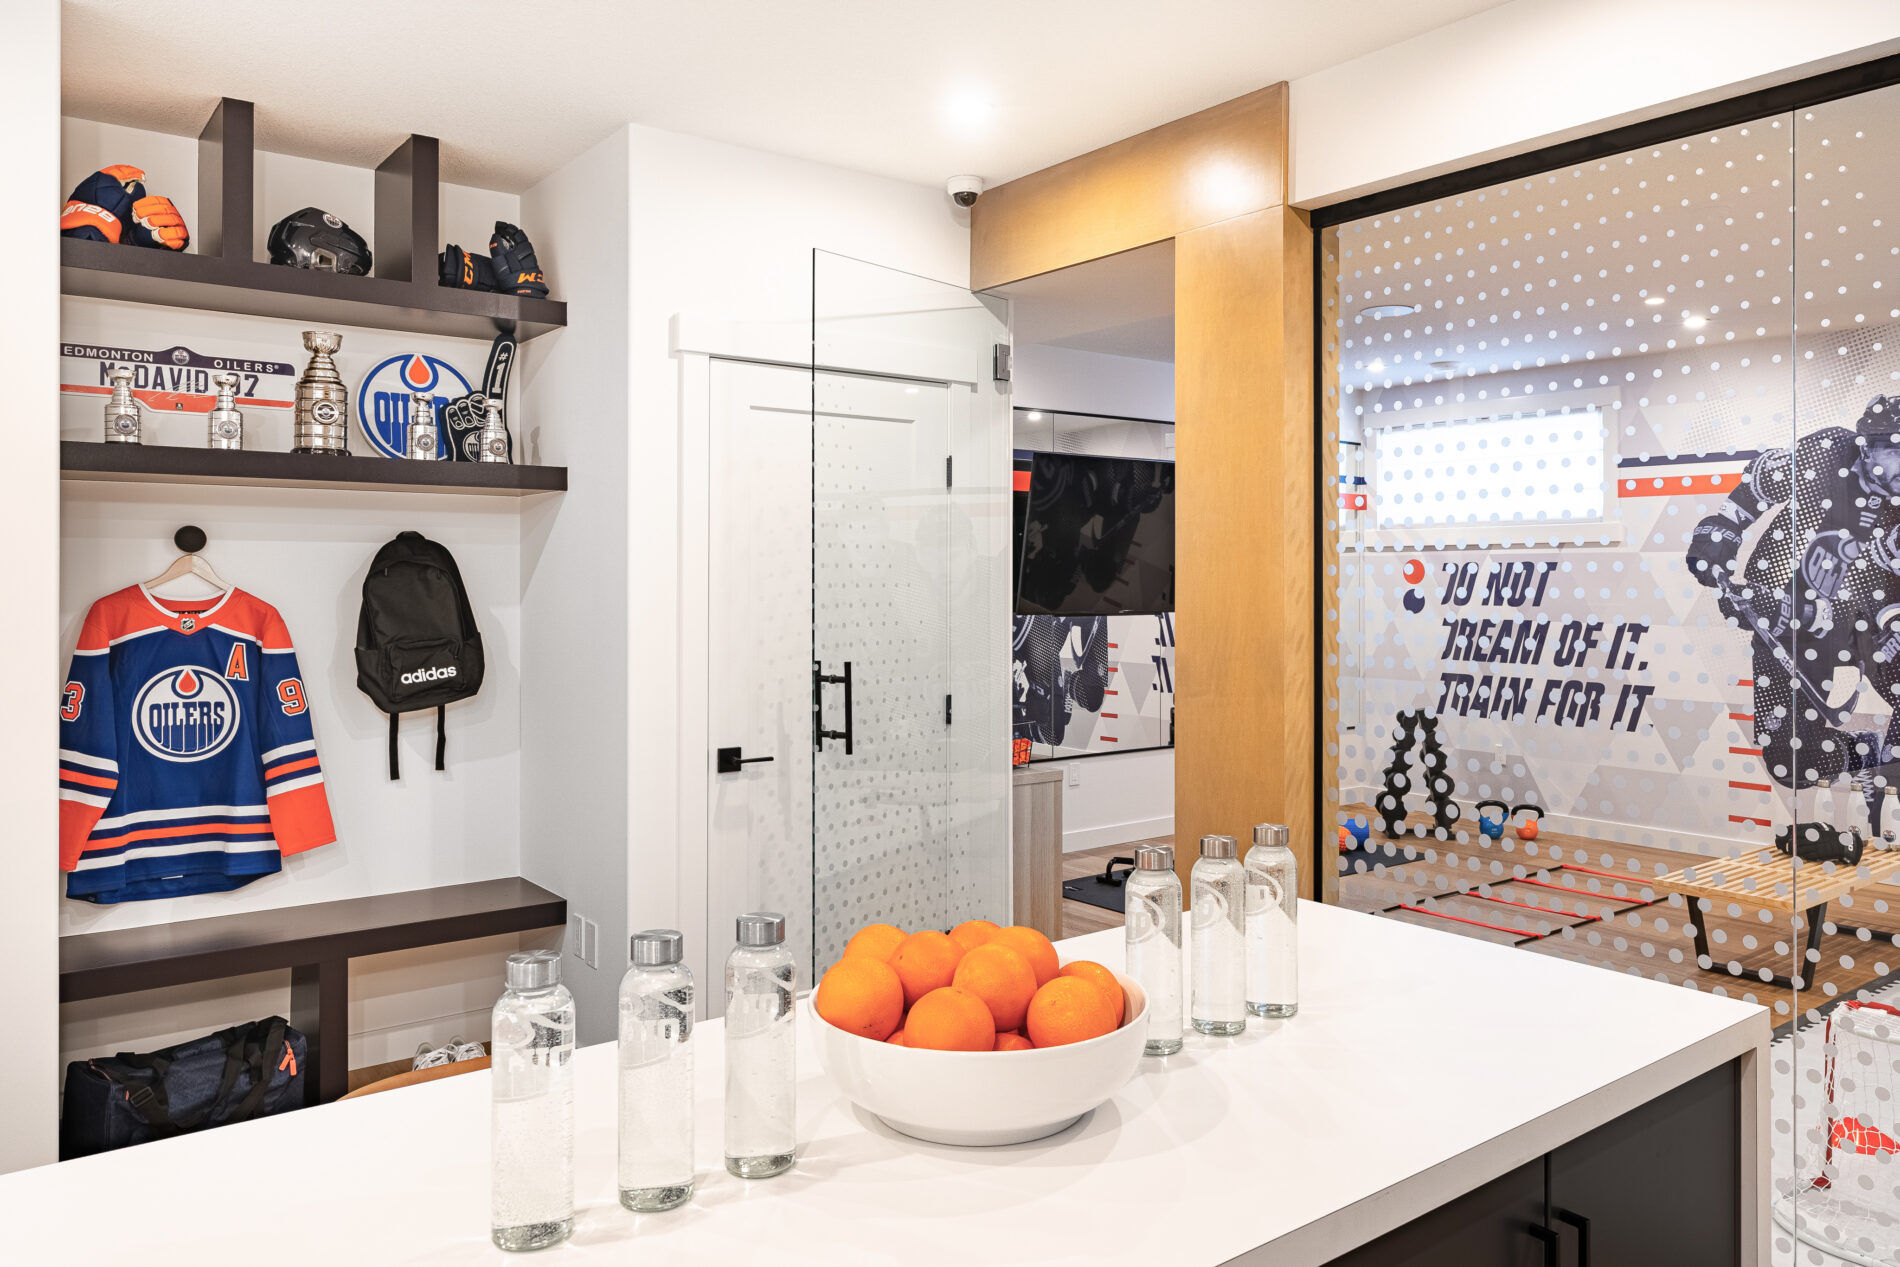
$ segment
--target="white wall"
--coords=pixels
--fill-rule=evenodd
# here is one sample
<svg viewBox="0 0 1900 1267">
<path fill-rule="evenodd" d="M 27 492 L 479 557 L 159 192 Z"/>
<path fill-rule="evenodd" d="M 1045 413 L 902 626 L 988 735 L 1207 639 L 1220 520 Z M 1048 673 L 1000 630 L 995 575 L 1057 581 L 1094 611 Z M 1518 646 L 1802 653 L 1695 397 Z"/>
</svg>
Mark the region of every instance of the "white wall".
<svg viewBox="0 0 1900 1267">
<path fill-rule="evenodd" d="M 1888 0 L 1832 0 L 1821 5 L 1764 0 L 1517 0 L 1300 79 L 1291 83 L 1291 203 L 1311 207 L 1866 60 L 1900 49 L 1900 5 Z"/>
<path fill-rule="evenodd" d="M 1153 749 L 1048 763 L 1065 771 L 1063 794 L 1063 849 L 1069 851 L 1114 846 L 1174 832 L 1174 752 L 1170 749 Z M 1175 418 L 1173 362 L 1116 356 L 1048 345 L 1023 345 L 1014 349 L 1013 400 L 1018 408 L 1059 410 L 1171 421 Z"/>
<path fill-rule="evenodd" d="M 7 1020 L 0 1028 L 0 1172 L 52 1161 L 56 1155 L 57 923 L 54 904 L 44 899 L 58 822 L 53 756 L 58 740 L 52 689 L 60 679 L 58 604 L 59 540 L 48 530 L 59 514 L 57 429 L 21 421 L 51 417 L 58 408 L 58 357 L 52 334 L 58 323 L 58 239 L 49 226 L 50 190 L 59 178 L 60 14 L 58 0 L 14 0 L 0 10 L 0 40 L 13 64 L 0 82 L 0 117 L 6 118 L 8 179 L 0 188 L 0 240 L 8 241 L 9 296 L 0 309 L 0 382 L 6 383 L 12 424 L 6 430 L 8 479 L 0 502 L 0 534 L 14 544 L 7 585 L 9 618 L 0 637 L 9 671 L 0 684 L 0 802 L 6 806 L 8 846 L 0 849 L 0 893 L 14 895 L 0 921 L 0 953 L 9 976 Z"/>
<path fill-rule="evenodd" d="M 569 491 L 560 498 L 541 498 L 523 510 L 520 553 L 523 589 L 521 863 L 525 877 L 567 897 L 570 911 L 598 925 L 597 967 L 582 964 L 574 937 L 567 938 L 564 977 L 577 1000 L 581 1042 L 602 1042 L 614 1034 L 616 988 L 628 961 L 628 842 L 646 840 L 646 813 L 632 819 L 627 776 L 629 736 L 649 730 L 648 701 L 666 694 L 671 674 L 629 657 L 629 628 L 657 617 L 639 578 L 669 553 L 670 536 L 652 542 L 628 533 L 630 505 L 673 483 L 632 438 L 635 422 L 627 386 L 629 290 L 635 283 L 629 260 L 627 135 L 621 130 L 526 192 L 522 212 L 554 292 L 568 303 L 569 326 L 526 344 L 521 362 L 523 415 L 543 462 L 569 467 Z"/>
<path fill-rule="evenodd" d="M 1012 378 L 1013 402 L 1016 407 L 1170 421 L 1175 420 L 1173 362 L 1111 355 L 1043 344 L 1027 344 L 1014 348 Z"/>
</svg>

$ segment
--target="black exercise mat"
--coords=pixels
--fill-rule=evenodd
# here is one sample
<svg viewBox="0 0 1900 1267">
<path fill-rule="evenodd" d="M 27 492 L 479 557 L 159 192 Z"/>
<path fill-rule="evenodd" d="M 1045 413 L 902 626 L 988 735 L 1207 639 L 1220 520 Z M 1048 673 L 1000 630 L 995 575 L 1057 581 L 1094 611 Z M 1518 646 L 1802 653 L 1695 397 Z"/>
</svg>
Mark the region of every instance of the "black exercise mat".
<svg viewBox="0 0 1900 1267">
<path fill-rule="evenodd" d="M 1125 913 L 1125 885 L 1106 885 L 1099 874 L 1065 881 L 1062 887 L 1064 897 L 1118 913 Z"/>
</svg>

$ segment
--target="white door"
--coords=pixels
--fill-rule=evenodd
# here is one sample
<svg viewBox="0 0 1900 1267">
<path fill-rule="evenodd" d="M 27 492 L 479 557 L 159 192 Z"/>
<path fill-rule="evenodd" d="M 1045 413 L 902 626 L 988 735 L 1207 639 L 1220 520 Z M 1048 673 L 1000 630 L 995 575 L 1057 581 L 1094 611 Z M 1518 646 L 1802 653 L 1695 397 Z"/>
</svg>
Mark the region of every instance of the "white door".
<svg viewBox="0 0 1900 1267">
<path fill-rule="evenodd" d="M 941 385 L 715 359 L 710 383 L 709 642 L 708 966 L 719 964 L 737 915 L 752 909 L 780 910 L 806 987 L 859 924 L 877 919 L 929 927 L 942 886 L 943 827 L 949 795 L 950 596 L 948 471 L 950 387 Z"/>
</svg>

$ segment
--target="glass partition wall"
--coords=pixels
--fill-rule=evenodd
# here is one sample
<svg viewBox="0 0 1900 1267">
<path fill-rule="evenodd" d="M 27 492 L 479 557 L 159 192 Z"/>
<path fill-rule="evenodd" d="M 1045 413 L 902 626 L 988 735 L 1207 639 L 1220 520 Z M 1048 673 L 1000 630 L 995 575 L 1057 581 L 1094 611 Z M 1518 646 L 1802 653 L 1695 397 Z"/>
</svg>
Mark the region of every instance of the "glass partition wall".
<svg viewBox="0 0 1900 1267">
<path fill-rule="evenodd" d="M 1337 900 L 1391 918 L 1763 1004 L 1780 1028 L 1771 1071 L 1777 1261 L 1900 1264 L 1900 1011 L 1900 803 L 1900 720 L 1900 89 L 1886 89 L 1693 135 L 1340 224 L 1320 234 L 1320 400 L 1328 485 L 1325 775 L 1338 851 Z"/>
</svg>

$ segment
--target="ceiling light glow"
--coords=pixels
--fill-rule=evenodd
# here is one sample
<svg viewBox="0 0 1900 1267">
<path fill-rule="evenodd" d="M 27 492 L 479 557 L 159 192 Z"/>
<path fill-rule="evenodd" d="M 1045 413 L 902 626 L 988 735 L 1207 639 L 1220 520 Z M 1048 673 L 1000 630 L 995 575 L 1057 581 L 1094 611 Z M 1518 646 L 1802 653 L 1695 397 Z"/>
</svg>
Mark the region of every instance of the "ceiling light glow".
<svg viewBox="0 0 1900 1267">
<path fill-rule="evenodd" d="M 1703 328 L 1707 323 L 1707 318 L 1700 316 L 1691 316 L 1683 321 L 1684 328 L 1694 330 Z"/>
<path fill-rule="evenodd" d="M 1412 315 L 1421 310 L 1417 304 L 1390 303 L 1369 306 L 1359 309 L 1359 315 L 1377 319 Z"/>
<path fill-rule="evenodd" d="M 1661 306 L 1665 301 L 1664 297 L 1660 296 L 1650 296 L 1643 301 L 1648 305 L 1653 306 Z"/>
<path fill-rule="evenodd" d="M 939 108 L 940 119 L 948 132 L 961 137 L 976 137 L 988 133 L 997 111 L 994 95 L 987 86 L 979 84 L 964 84 L 951 87 L 942 97 Z"/>
</svg>

